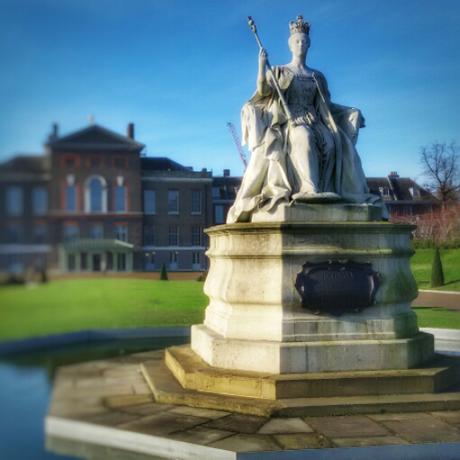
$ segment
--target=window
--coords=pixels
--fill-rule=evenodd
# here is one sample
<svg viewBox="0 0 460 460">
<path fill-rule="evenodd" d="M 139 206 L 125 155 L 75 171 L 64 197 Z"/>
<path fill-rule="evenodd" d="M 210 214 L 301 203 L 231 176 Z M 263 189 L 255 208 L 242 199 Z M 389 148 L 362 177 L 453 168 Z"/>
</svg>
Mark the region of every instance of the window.
<svg viewBox="0 0 460 460">
<path fill-rule="evenodd" d="M 104 178 L 100 176 L 93 176 L 88 179 L 86 183 L 85 196 L 85 211 L 93 213 L 103 212 L 107 212 L 107 186 L 106 182 Z"/>
<path fill-rule="evenodd" d="M 21 224 L 17 223 L 8 223 L 6 227 L 6 238 L 8 243 L 18 243 L 22 242 L 23 238 L 23 227 Z"/>
<path fill-rule="evenodd" d="M 117 185 L 115 188 L 115 211 L 118 212 L 122 212 L 126 211 L 126 187 L 123 185 Z"/>
<path fill-rule="evenodd" d="M 37 244 L 42 244 L 46 243 L 48 234 L 48 230 L 46 224 L 42 223 L 41 223 L 34 225 L 33 232 L 34 243 Z"/>
<path fill-rule="evenodd" d="M 176 251 L 173 251 L 169 252 L 169 269 L 172 270 L 177 270 L 178 266 L 178 252 Z"/>
<path fill-rule="evenodd" d="M 6 189 L 7 207 L 7 211 L 8 215 L 13 216 L 20 216 L 23 212 L 23 191 L 21 187 L 17 186 L 11 186 Z"/>
<path fill-rule="evenodd" d="M 88 256 L 86 252 L 81 252 L 80 259 L 80 266 L 81 270 L 87 270 L 88 268 Z"/>
<path fill-rule="evenodd" d="M 48 196 L 47 191 L 45 187 L 35 187 L 32 192 L 32 197 L 33 213 L 36 215 L 42 215 L 46 214 L 48 206 Z"/>
<path fill-rule="evenodd" d="M 225 222 L 224 209 L 224 205 L 215 205 L 214 208 L 214 220 L 216 224 L 220 224 Z"/>
<path fill-rule="evenodd" d="M 169 190 L 168 193 L 168 214 L 178 214 L 179 212 L 179 192 L 176 190 Z"/>
<path fill-rule="evenodd" d="M 201 268 L 200 257 L 200 253 L 198 252 L 192 252 L 192 268 L 195 269 Z"/>
<path fill-rule="evenodd" d="M 169 224 L 168 241 L 169 246 L 178 246 L 179 244 L 179 229 L 178 225 L 174 224 L 170 225 Z"/>
<path fill-rule="evenodd" d="M 388 187 L 381 187 L 383 186 L 379 187 L 379 191 L 381 195 L 381 196 L 386 197 L 390 197 L 390 191 Z"/>
<path fill-rule="evenodd" d="M 156 212 L 156 192 L 153 190 L 144 190 L 144 210 L 145 214 L 154 215 Z"/>
<path fill-rule="evenodd" d="M 70 212 L 72 212 L 76 211 L 76 195 L 77 197 L 76 190 L 76 186 L 74 185 L 67 185 L 66 188 L 66 210 Z"/>
<path fill-rule="evenodd" d="M 193 227 L 192 225 L 192 235 L 191 242 L 192 246 L 201 246 L 202 244 L 202 227 L 198 225 L 194 225 Z"/>
<path fill-rule="evenodd" d="M 128 240 L 128 226 L 125 224 L 117 224 L 119 225 L 115 225 L 114 231 L 115 235 L 115 239 L 127 242 Z"/>
<path fill-rule="evenodd" d="M 155 235 L 153 226 L 144 226 L 144 245 L 151 246 L 153 246 L 155 243 Z"/>
<path fill-rule="evenodd" d="M 191 213 L 194 214 L 201 214 L 202 212 L 202 192 L 198 190 L 193 190 L 191 196 Z"/>
<path fill-rule="evenodd" d="M 67 257 L 67 265 L 68 271 L 75 271 L 76 267 L 76 258 L 75 254 L 68 254 Z"/>
<path fill-rule="evenodd" d="M 117 256 L 117 270 L 120 271 L 125 271 L 126 269 L 126 254 L 122 253 L 118 253 Z"/>
<path fill-rule="evenodd" d="M 74 224 L 66 224 L 64 227 L 64 238 L 63 238 L 65 242 L 69 242 L 74 240 L 78 238 L 79 236 L 79 229 L 78 225 Z"/>
<path fill-rule="evenodd" d="M 220 199 L 221 195 L 220 192 L 220 188 L 218 187 L 212 187 L 212 198 L 216 199 Z"/>
<path fill-rule="evenodd" d="M 90 230 L 89 235 L 91 239 L 103 239 L 104 237 L 104 232 L 103 225 L 99 223 L 97 224 L 93 224 L 90 228 Z"/>
</svg>

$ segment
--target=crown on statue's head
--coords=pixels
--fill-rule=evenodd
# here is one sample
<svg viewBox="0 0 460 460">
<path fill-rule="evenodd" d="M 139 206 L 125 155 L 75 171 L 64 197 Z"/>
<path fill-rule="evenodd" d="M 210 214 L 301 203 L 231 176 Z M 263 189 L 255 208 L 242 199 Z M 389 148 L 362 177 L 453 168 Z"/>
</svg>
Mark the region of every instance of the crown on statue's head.
<svg viewBox="0 0 460 460">
<path fill-rule="evenodd" d="M 290 31 L 291 35 L 295 33 L 304 33 L 308 35 L 309 33 L 310 28 L 310 24 L 308 22 L 304 22 L 303 20 L 303 16 L 299 15 L 298 15 L 296 19 L 296 21 L 290 21 L 289 24 Z"/>
</svg>

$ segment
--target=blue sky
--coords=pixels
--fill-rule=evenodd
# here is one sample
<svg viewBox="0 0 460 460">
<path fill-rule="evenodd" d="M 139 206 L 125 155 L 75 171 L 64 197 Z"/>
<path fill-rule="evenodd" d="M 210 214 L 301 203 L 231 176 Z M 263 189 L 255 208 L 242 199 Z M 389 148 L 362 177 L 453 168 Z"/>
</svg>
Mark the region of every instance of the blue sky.
<svg viewBox="0 0 460 460">
<path fill-rule="evenodd" d="M 309 65 L 326 73 L 334 102 L 360 107 L 367 120 L 367 127 L 361 131 L 358 148 L 367 176 L 380 176 L 396 169 L 401 175 L 419 178 L 420 169 L 418 158 L 420 147 L 435 141 L 460 141 L 460 0 L 321 0 L 280 2 L 267 0 L 205 1 L 169 0 L 0 0 L 0 161 L 18 152 L 40 153 L 52 122 L 58 121 L 62 135 L 87 126 L 90 113 L 97 123 L 119 132 L 125 132 L 127 122 L 136 122 L 136 138 L 147 145 L 147 155 L 167 156 L 186 165 L 211 168 L 218 175 L 226 167 L 241 175 L 243 168 L 226 125 L 231 120 L 239 130 L 239 109 L 254 91 L 257 68 L 257 47 L 246 22 L 247 15 L 253 15 L 272 64 L 285 64 L 290 58 L 287 45 L 288 21 L 301 13 L 311 24 L 312 44 L 308 58 Z"/>
</svg>

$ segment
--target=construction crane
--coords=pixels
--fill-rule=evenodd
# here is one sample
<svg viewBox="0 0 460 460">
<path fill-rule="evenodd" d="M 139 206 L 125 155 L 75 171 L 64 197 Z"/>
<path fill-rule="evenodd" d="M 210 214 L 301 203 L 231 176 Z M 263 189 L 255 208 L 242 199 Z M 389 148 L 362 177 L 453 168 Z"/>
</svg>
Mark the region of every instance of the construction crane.
<svg viewBox="0 0 460 460">
<path fill-rule="evenodd" d="M 243 163 L 245 168 L 246 168 L 248 161 L 247 156 L 242 147 L 241 142 L 236 132 L 235 126 L 231 122 L 227 122 L 227 126 L 231 134 L 236 147 L 240 157 Z"/>
</svg>

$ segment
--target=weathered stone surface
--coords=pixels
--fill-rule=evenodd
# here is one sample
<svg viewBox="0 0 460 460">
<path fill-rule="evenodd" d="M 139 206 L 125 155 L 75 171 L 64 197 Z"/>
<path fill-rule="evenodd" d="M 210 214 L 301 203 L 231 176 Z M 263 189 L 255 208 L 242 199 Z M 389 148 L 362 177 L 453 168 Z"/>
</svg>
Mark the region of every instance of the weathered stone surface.
<svg viewBox="0 0 460 460">
<path fill-rule="evenodd" d="M 285 449 L 294 449 L 321 448 L 332 447 L 332 443 L 328 439 L 321 435 L 316 434 L 304 433 L 298 433 L 296 434 L 277 434 L 273 436 L 276 441 Z"/>
<path fill-rule="evenodd" d="M 227 437 L 234 436 L 234 432 L 198 426 L 198 427 L 185 431 L 174 433 L 168 436 L 180 441 L 206 445 Z"/>
<path fill-rule="evenodd" d="M 201 424 L 205 423 L 208 419 L 184 415 L 165 412 L 161 412 L 150 416 L 148 416 L 136 421 L 119 425 L 124 429 L 148 434 L 163 435 L 167 435 L 179 431 L 184 431 Z"/>
<path fill-rule="evenodd" d="M 192 416 L 212 419 L 216 419 L 224 417 L 230 414 L 229 412 L 200 408 L 196 408 L 185 406 L 175 406 L 168 412 L 172 413 Z"/>
<path fill-rule="evenodd" d="M 335 438 L 331 441 L 338 447 L 356 447 L 384 445 L 399 445 L 408 444 L 408 442 L 401 438 L 396 436 L 380 436 L 376 437 L 364 437 L 342 438 Z"/>
<path fill-rule="evenodd" d="M 311 427 L 300 418 L 271 418 L 268 422 L 263 425 L 258 431 L 258 433 L 263 434 L 290 433 L 310 433 L 313 431 Z"/>
<path fill-rule="evenodd" d="M 264 435 L 257 435 L 237 434 L 235 435 L 213 443 L 210 446 L 226 450 L 237 452 L 269 451 L 281 450 L 281 448 L 271 437 Z"/>
<path fill-rule="evenodd" d="M 337 416 L 335 417 L 304 418 L 305 420 L 312 428 L 330 438 L 361 437 L 386 436 L 391 434 L 388 430 L 368 418 L 364 416 Z"/>
<path fill-rule="evenodd" d="M 402 437 L 412 442 L 460 442 L 460 431 L 455 427 L 429 414 L 406 414 L 413 417 L 401 417 L 400 420 L 382 420 L 381 424 L 385 426 Z"/>
<path fill-rule="evenodd" d="M 454 410 L 450 411 L 441 411 L 433 412 L 430 414 L 441 419 L 451 424 L 460 425 L 460 411 L 458 410 Z"/>
<path fill-rule="evenodd" d="M 267 420 L 266 418 L 254 416 L 238 414 L 231 414 L 231 415 L 206 423 L 206 427 L 232 431 L 235 432 L 249 434 L 256 433 L 259 429 Z"/>
<path fill-rule="evenodd" d="M 166 411 L 177 406 L 174 405 L 163 404 L 155 403 L 147 403 L 149 404 L 144 404 L 128 406 L 124 406 L 119 408 L 121 411 L 134 414 L 141 416 L 152 415 L 158 412 Z"/>
<path fill-rule="evenodd" d="M 418 334 L 415 314 L 410 310 L 410 303 L 417 293 L 415 281 L 410 270 L 409 259 L 412 253 L 410 238 L 412 227 L 380 222 L 308 222 L 297 223 L 256 223 L 225 225 L 209 229 L 211 266 L 205 285 L 205 292 L 210 299 L 203 325 L 193 326 L 191 347 L 204 361 L 215 367 L 278 374 L 301 372 L 413 368 L 432 358 L 434 347 L 432 336 Z M 374 271 L 380 274 L 380 280 L 374 304 L 361 312 L 343 314 L 338 318 L 325 315 L 316 315 L 302 307 L 300 297 L 295 288 L 295 280 L 305 262 L 320 262 L 329 260 L 346 260 L 369 263 Z"/>
<path fill-rule="evenodd" d="M 104 413 L 86 416 L 79 418 L 89 423 L 91 423 L 106 426 L 113 426 L 113 427 L 139 419 L 138 415 L 115 411 L 109 411 Z"/>
<path fill-rule="evenodd" d="M 242 396 L 264 399 L 281 399 L 285 398 L 369 395 L 430 393 L 437 392 L 451 385 L 455 380 L 455 375 L 453 367 L 437 361 L 432 362 L 430 368 L 414 369 L 364 371 L 317 372 L 282 374 L 271 374 L 246 371 L 236 371 L 212 367 L 201 359 L 188 345 L 167 348 L 165 354 L 165 364 L 184 388 L 204 392 L 229 395 Z"/>
</svg>

